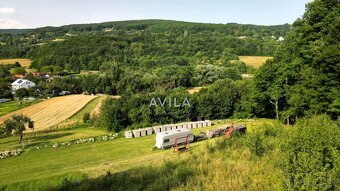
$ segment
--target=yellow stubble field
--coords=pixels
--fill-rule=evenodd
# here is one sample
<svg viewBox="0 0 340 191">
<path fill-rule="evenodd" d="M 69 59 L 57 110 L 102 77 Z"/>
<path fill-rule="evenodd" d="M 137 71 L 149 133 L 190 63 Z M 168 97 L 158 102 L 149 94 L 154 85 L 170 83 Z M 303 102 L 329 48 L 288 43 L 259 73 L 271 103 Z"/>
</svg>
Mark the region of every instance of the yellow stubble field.
<svg viewBox="0 0 340 191">
<path fill-rule="evenodd" d="M 19 62 L 22 67 L 26 68 L 30 66 L 32 62 L 33 61 L 29 59 L 25 59 L 20 58 L 16 59 L 0 59 L 0 65 L 3 64 L 14 64 L 15 62 Z"/>
<path fill-rule="evenodd" d="M 4 122 L 7 119 L 16 114 L 21 114 L 26 115 L 31 118 L 34 122 L 35 130 L 45 130 L 65 120 L 73 115 L 83 108 L 88 102 L 97 97 L 98 96 L 80 95 L 68 95 L 70 96 L 65 96 L 52 98 L 38 103 L 16 111 L 12 112 L 0 117 L 0 124 Z"/>
<path fill-rule="evenodd" d="M 244 62 L 247 65 L 253 66 L 254 68 L 258 68 L 263 64 L 264 64 L 266 60 L 270 59 L 273 57 L 263 56 L 239 56 L 240 61 Z"/>
</svg>

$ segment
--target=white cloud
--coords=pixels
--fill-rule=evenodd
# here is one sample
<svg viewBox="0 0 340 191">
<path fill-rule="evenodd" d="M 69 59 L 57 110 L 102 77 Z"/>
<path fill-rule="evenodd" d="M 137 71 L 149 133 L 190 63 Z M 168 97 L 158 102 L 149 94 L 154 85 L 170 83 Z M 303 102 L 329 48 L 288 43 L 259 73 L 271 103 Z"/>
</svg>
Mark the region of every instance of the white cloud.
<svg viewBox="0 0 340 191">
<path fill-rule="evenodd" d="M 12 14 L 16 13 L 16 10 L 14 8 L 8 7 L 4 7 L 0 8 L 0 14 Z"/>
<path fill-rule="evenodd" d="M 33 28 L 29 26 L 24 24 L 19 21 L 12 20 L 8 19 L 4 19 L 0 18 L 0 29 L 18 29 L 29 28 Z"/>
</svg>

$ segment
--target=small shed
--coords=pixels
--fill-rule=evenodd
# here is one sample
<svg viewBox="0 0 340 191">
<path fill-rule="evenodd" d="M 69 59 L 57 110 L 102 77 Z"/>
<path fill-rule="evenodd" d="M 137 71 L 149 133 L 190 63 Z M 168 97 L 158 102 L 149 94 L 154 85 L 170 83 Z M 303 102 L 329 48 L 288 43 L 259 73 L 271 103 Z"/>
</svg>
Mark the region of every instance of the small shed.
<svg viewBox="0 0 340 191">
<path fill-rule="evenodd" d="M 145 128 L 145 130 L 148 136 L 149 135 L 153 134 L 153 129 L 149 127 L 147 128 Z"/>
<path fill-rule="evenodd" d="M 201 128 L 203 125 L 203 121 L 198 121 L 197 124 L 197 128 Z"/>
<path fill-rule="evenodd" d="M 194 138 L 193 133 L 188 129 L 182 129 L 171 130 L 163 132 L 157 133 L 156 136 L 156 144 L 155 146 L 162 149 L 167 148 L 173 147 L 175 144 L 175 143 L 179 144 L 183 144 L 187 142 L 185 141 L 192 142 L 193 142 Z"/>
<path fill-rule="evenodd" d="M 134 137 L 140 137 L 141 135 L 141 133 L 139 129 L 131 131 L 133 132 Z"/>
<path fill-rule="evenodd" d="M 197 122 L 192 122 L 191 125 L 192 123 L 192 128 L 197 128 Z"/>
<path fill-rule="evenodd" d="M 132 131 L 125 131 L 125 138 L 133 138 L 133 136 Z"/>
<path fill-rule="evenodd" d="M 183 128 L 183 124 L 177 124 L 177 129 L 182 129 Z"/>
<path fill-rule="evenodd" d="M 164 125 L 159 127 L 161 127 L 161 132 L 167 131 L 166 125 L 165 127 Z"/>
</svg>

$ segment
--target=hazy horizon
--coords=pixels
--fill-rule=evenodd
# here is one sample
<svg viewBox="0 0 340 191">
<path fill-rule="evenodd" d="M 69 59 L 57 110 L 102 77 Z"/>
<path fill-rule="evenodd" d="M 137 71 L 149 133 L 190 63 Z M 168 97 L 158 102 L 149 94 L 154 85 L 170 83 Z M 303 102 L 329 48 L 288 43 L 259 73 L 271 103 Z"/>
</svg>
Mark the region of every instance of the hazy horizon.
<svg viewBox="0 0 340 191">
<path fill-rule="evenodd" d="M 170 2 L 162 0 L 144 0 L 146 1 L 131 0 L 122 2 L 105 0 L 99 2 L 91 0 L 75 0 L 69 1 L 65 0 L 55 1 L 33 0 L 22 1 L 20 0 L 4 0 L 0 5 L 0 29 L 11 29 L 34 28 L 49 26 L 58 26 L 74 24 L 83 24 L 135 20 L 147 20 L 151 19 L 162 20 L 170 20 L 201 23 L 223 24 L 232 23 L 262 25 L 279 25 L 288 23 L 291 24 L 304 13 L 305 5 L 311 0 L 289 0 L 285 1 L 273 0 L 252 1 L 248 0 L 238 1 L 224 1 L 220 0 L 195 2 L 194 0 L 185 0 L 187 1 L 175 0 Z"/>
</svg>

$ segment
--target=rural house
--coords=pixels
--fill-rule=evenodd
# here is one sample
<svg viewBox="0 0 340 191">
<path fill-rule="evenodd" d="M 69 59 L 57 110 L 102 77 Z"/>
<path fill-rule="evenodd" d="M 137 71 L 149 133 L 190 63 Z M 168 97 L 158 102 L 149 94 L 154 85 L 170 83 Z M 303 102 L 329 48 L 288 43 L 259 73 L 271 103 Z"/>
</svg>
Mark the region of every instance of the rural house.
<svg viewBox="0 0 340 191">
<path fill-rule="evenodd" d="M 18 79 L 11 84 L 13 92 L 14 91 L 15 91 L 22 88 L 26 88 L 27 89 L 35 86 L 35 83 L 25 79 Z"/>
</svg>

